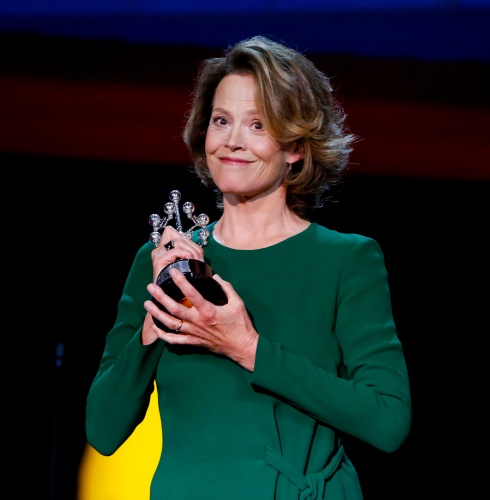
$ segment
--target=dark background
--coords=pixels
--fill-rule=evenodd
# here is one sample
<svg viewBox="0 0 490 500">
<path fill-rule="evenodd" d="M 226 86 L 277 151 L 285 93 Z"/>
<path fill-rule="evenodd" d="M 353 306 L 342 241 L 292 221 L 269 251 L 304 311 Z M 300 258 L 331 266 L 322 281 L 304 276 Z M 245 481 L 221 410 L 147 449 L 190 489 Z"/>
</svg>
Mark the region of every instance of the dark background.
<svg viewBox="0 0 490 500">
<path fill-rule="evenodd" d="M 161 212 L 171 190 L 176 188 L 214 221 L 218 216 L 212 193 L 201 187 L 191 172 L 180 136 L 199 60 L 219 54 L 230 43 L 252 34 L 273 35 L 303 50 L 332 78 L 353 132 L 360 137 L 346 178 L 312 219 L 337 230 L 365 234 L 378 240 L 384 250 L 392 293 L 394 315 L 407 358 L 413 397 L 413 427 L 407 442 L 394 454 L 386 454 L 348 438 L 348 452 L 359 472 L 367 500 L 410 499 L 421 492 L 430 497 L 476 498 L 482 473 L 474 456 L 483 441 L 482 433 L 488 298 L 487 281 L 490 151 L 488 138 L 490 73 L 489 12 L 488 3 L 431 2 L 409 9 L 403 1 L 398 8 L 360 8 L 350 1 L 351 11 L 317 6 L 305 11 L 281 9 L 274 3 L 267 8 L 251 5 L 248 12 L 221 12 L 211 3 L 209 13 L 195 12 L 190 1 L 186 12 L 152 12 L 156 7 L 148 1 L 148 12 L 117 11 L 117 1 L 107 13 L 77 11 L 77 2 L 65 2 L 66 12 L 36 12 L 32 2 L 7 3 L 0 10 L 0 161 L 4 169 L 4 196 L 10 200 L 4 223 L 12 230 L 12 245 L 22 261 L 17 295 L 28 299 L 16 303 L 20 327 L 9 332 L 27 364 L 19 368 L 19 392 L 25 411 L 20 432 L 26 457 L 18 465 L 28 469 L 19 489 L 28 499 L 75 500 L 78 465 L 85 445 L 84 410 L 86 393 L 99 361 L 105 337 L 115 318 L 117 302 L 135 252 L 149 237 L 148 215 Z"/>
</svg>

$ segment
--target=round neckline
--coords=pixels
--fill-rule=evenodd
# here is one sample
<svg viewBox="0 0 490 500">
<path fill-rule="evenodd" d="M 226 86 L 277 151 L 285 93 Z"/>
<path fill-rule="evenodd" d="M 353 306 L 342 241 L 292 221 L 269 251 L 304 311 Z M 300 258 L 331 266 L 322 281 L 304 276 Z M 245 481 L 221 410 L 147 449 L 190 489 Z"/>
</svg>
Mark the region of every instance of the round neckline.
<svg viewBox="0 0 490 500">
<path fill-rule="evenodd" d="M 302 236 L 308 231 L 311 230 L 314 225 L 311 221 L 305 229 L 304 229 L 297 233 L 282 240 L 267 246 L 262 247 L 253 249 L 244 249 L 234 248 L 221 243 L 214 238 L 214 227 L 218 221 L 214 221 L 210 226 L 210 235 L 213 242 L 215 243 L 221 248 L 232 251 L 243 252 L 255 252 L 274 248 L 282 244 L 284 244 Z"/>
</svg>

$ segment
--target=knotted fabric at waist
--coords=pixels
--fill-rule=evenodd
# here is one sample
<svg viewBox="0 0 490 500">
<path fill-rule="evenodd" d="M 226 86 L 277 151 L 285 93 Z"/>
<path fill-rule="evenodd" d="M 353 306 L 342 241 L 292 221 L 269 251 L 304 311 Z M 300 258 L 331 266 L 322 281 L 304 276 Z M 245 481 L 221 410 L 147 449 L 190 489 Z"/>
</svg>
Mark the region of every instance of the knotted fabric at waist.
<svg viewBox="0 0 490 500">
<path fill-rule="evenodd" d="M 289 462 L 277 452 L 266 447 L 265 459 L 267 463 L 273 467 L 282 474 L 298 488 L 300 492 L 300 500 L 319 500 L 323 494 L 325 483 L 335 472 L 341 463 L 344 456 L 344 447 L 341 445 L 326 467 L 320 472 L 305 475 L 300 472 Z"/>
</svg>

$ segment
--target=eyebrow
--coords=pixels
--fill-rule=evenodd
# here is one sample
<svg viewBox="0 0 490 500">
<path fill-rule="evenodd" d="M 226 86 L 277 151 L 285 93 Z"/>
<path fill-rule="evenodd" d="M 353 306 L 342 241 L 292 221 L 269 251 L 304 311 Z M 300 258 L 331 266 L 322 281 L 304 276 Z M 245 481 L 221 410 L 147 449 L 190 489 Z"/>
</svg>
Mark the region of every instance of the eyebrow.
<svg viewBox="0 0 490 500">
<path fill-rule="evenodd" d="M 221 107 L 217 107 L 212 109 L 212 113 L 217 113 L 215 112 L 222 113 L 228 113 L 230 112 L 226 109 Z M 246 113 L 248 115 L 258 115 L 260 118 L 261 116 L 257 108 L 256 107 L 252 109 L 251 108 L 248 112 L 247 110 Z"/>
</svg>

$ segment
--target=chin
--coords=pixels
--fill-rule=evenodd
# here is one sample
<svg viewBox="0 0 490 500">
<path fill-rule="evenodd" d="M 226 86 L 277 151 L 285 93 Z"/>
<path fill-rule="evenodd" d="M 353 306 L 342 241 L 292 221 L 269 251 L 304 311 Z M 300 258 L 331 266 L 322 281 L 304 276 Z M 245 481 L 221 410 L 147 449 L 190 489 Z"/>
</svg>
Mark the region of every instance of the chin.
<svg viewBox="0 0 490 500">
<path fill-rule="evenodd" d="M 235 194 L 239 195 L 241 194 L 245 194 L 243 191 L 244 181 L 240 182 L 234 181 L 236 182 L 221 182 L 215 183 L 219 190 L 224 194 L 230 194 L 234 195 Z"/>
</svg>

